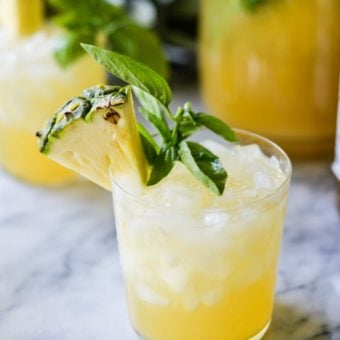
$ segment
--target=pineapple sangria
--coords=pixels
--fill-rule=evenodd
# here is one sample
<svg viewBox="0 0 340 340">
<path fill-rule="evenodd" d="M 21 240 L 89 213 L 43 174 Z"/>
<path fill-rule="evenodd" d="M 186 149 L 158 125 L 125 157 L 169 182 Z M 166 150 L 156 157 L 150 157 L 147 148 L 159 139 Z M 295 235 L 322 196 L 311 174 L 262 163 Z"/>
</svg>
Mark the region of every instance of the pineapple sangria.
<svg viewBox="0 0 340 340">
<path fill-rule="evenodd" d="M 203 112 L 195 112 L 188 102 L 174 113 L 170 111 L 171 92 L 165 80 L 146 66 L 130 58 L 89 45 L 84 45 L 85 49 L 112 73 L 126 82 L 126 86 L 96 86 L 88 89 L 64 105 L 38 134 L 40 150 L 57 162 L 79 173 L 105 188 L 112 190 L 120 256 L 132 326 L 141 338 L 152 340 L 229 340 L 260 339 L 269 327 L 273 307 L 277 266 L 282 235 L 291 170 L 291 164 L 285 153 L 269 140 L 248 132 L 232 129 L 219 119 Z M 148 129 L 135 118 L 133 96 L 139 100 L 141 114 L 150 124 Z"/>
<path fill-rule="evenodd" d="M 230 175 L 223 196 L 216 196 L 195 180 L 183 164 L 177 162 L 168 177 L 157 185 L 133 194 L 124 186 L 114 182 L 113 193 L 121 259 L 131 317 L 135 329 L 144 339 L 159 340 L 173 340 L 240 339 L 260 338 L 265 332 L 270 323 L 274 297 L 276 272 L 287 198 L 289 165 L 284 154 L 269 142 L 245 132 L 237 133 L 239 142 L 234 145 L 223 145 L 208 139 L 203 144 L 217 155 Z"/>
<path fill-rule="evenodd" d="M 75 177 L 74 173 L 42 156 L 37 150 L 34 133 L 48 117 L 49 113 L 57 108 L 64 101 L 74 93 L 94 83 L 104 82 L 104 70 L 88 56 L 84 56 L 65 68 L 60 65 L 54 56 L 55 50 L 62 44 L 61 32 L 54 27 L 43 22 L 43 0 L 2 0 L 0 18 L 0 99 L 1 103 L 0 112 L 0 166 L 12 174 L 31 183 L 48 184 L 59 184 L 69 181 Z"/>
</svg>

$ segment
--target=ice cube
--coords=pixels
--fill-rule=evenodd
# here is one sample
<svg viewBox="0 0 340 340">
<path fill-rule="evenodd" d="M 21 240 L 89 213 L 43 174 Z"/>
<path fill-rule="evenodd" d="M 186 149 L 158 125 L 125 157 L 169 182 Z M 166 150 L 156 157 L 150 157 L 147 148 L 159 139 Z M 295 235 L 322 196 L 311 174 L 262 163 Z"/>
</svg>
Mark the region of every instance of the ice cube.
<svg viewBox="0 0 340 340">
<path fill-rule="evenodd" d="M 222 299 L 223 295 L 223 289 L 219 288 L 214 289 L 202 295 L 202 303 L 209 306 L 212 306 L 216 304 Z"/>
<path fill-rule="evenodd" d="M 163 204 L 168 207 L 177 208 L 183 210 L 198 209 L 202 206 L 204 195 L 193 195 L 193 188 L 183 186 L 180 182 L 179 184 L 175 183 L 177 184 L 172 184 L 164 187 L 159 197 L 162 203 Z"/>
<path fill-rule="evenodd" d="M 237 156 L 241 156 L 244 160 L 251 161 L 258 159 L 262 159 L 264 155 L 261 150 L 259 146 L 256 144 L 251 144 L 249 145 L 245 145 L 239 146 L 235 148 L 238 152 Z"/>
<path fill-rule="evenodd" d="M 123 270 L 125 274 L 130 275 L 128 274 L 134 275 L 136 270 L 138 267 L 138 263 L 136 263 L 135 258 L 134 256 L 130 256 L 124 255 L 122 254 L 120 257 L 120 263 Z M 126 254 L 130 251 L 126 251 L 124 254 Z"/>
<path fill-rule="evenodd" d="M 270 165 L 275 169 L 277 170 L 281 170 L 280 163 L 278 159 L 274 156 L 271 156 L 269 160 Z"/>
<path fill-rule="evenodd" d="M 199 297 L 194 294 L 186 293 L 183 300 L 184 308 L 188 311 L 194 311 L 199 305 Z"/>
<path fill-rule="evenodd" d="M 151 199 L 153 203 L 170 208 L 184 210 L 195 210 L 209 206 L 214 195 L 198 181 L 187 169 L 182 163 L 176 161 L 176 163 L 169 175 L 162 180 L 161 182 L 154 186 L 148 187 L 148 189 L 145 193 L 147 198 Z"/>
<path fill-rule="evenodd" d="M 269 176 L 265 172 L 259 171 L 255 173 L 253 177 L 254 183 L 257 189 L 271 189 L 273 186 L 272 182 Z"/>
<path fill-rule="evenodd" d="M 252 188 L 248 188 L 248 189 L 243 190 L 242 195 L 247 198 L 254 198 L 257 196 L 257 192 L 256 189 Z"/>
<path fill-rule="evenodd" d="M 156 292 L 151 288 L 147 285 L 142 283 L 140 283 L 136 285 L 136 292 L 138 297 L 145 302 L 155 305 L 161 306 L 165 306 L 169 304 L 169 300 Z"/>
<path fill-rule="evenodd" d="M 222 158 L 231 150 L 232 146 L 227 145 L 211 140 L 204 140 L 204 141 L 200 143 L 205 147 L 211 151 L 220 158 Z"/>
<path fill-rule="evenodd" d="M 258 211 L 256 209 L 252 208 L 245 208 L 247 209 L 243 209 L 241 213 L 241 221 L 239 222 L 245 223 L 243 222 L 248 222 L 254 219 L 258 215 Z"/>
<path fill-rule="evenodd" d="M 217 225 L 222 226 L 229 220 L 229 216 L 227 213 L 221 212 L 209 212 L 205 214 L 203 218 L 204 224 L 207 226 L 215 226 Z"/>
<path fill-rule="evenodd" d="M 163 281 L 167 284 L 170 289 L 177 293 L 181 292 L 186 288 L 188 280 L 188 275 L 186 271 L 182 268 L 178 267 L 173 267 L 175 268 L 170 268 L 161 270 L 159 274 Z"/>
<path fill-rule="evenodd" d="M 190 217 L 189 214 L 174 214 L 169 213 L 164 215 L 163 219 L 159 221 L 159 225 L 162 231 L 168 236 L 172 238 L 173 237 L 177 239 L 182 242 L 191 242 L 191 238 L 196 236 L 194 234 L 200 234 L 199 227 L 201 222 L 199 218 Z"/>
<path fill-rule="evenodd" d="M 179 257 L 173 251 L 165 249 L 163 249 L 159 254 L 159 258 L 161 265 L 168 266 L 177 266 L 180 261 Z"/>
</svg>

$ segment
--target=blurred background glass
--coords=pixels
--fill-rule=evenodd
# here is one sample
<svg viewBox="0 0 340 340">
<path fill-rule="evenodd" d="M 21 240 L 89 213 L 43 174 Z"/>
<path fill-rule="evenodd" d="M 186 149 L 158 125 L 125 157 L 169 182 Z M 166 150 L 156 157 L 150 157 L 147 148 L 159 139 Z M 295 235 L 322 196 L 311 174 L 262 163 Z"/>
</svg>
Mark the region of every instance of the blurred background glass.
<svg viewBox="0 0 340 340">
<path fill-rule="evenodd" d="M 61 31 L 50 23 L 45 22 L 44 15 L 44 2 L 40 0 L 9 0 L 1 2 L 0 31 L 0 166 L 16 177 L 32 183 L 53 185 L 68 182 L 75 178 L 75 174 L 58 165 L 39 153 L 35 136 L 35 132 L 41 127 L 46 120 L 60 105 L 71 97 L 81 92 L 85 87 L 104 82 L 105 78 L 104 70 L 91 58 L 85 55 L 79 58 L 67 68 L 62 67 L 54 57 L 54 52 L 60 45 Z"/>
<path fill-rule="evenodd" d="M 184 72 L 184 74 L 192 76 L 195 74 L 197 64 L 196 60 L 197 56 L 196 51 L 198 24 L 199 4 L 199 0 L 110 0 L 111 2 L 123 5 L 133 18 L 137 21 L 156 31 L 162 40 L 164 49 L 168 59 L 172 65 L 173 72 L 180 73 Z"/>
<path fill-rule="evenodd" d="M 315 157 L 333 154 L 337 102 L 338 76 L 340 61 L 340 2 L 336 0 L 241 0 L 237 1 L 215 0 L 202 0 L 201 7 L 200 61 L 203 95 L 210 110 L 227 121 L 233 126 L 255 131 L 276 141 L 291 155 L 301 157 Z"/>
<path fill-rule="evenodd" d="M 337 120 L 336 137 L 335 146 L 334 161 L 332 165 L 333 174 L 334 174 L 336 182 L 337 182 L 337 204 L 339 212 L 340 212 L 340 71 L 339 73 L 339 86 L 338 101 Z"/>
</svg>

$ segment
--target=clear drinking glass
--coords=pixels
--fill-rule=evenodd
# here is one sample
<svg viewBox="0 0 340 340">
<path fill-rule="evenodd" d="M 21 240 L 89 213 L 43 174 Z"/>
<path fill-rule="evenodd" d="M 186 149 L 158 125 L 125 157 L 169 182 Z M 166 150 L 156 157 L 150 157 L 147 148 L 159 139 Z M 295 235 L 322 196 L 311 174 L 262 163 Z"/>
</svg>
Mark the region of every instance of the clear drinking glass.
<svg viewBox="0 0 340 340">
<path fill-rule="evenodd" d="M 119 248 L 130 316 L 135 331 L 144 339 L 155 340 L 260 339 L 270 324 L 273 306 L 277 266 L 291 173 L 291 164 L 286 154 L 272 142 L 257 135 L 238 130 L 239 143 L 243 145 L 256 143 L 267 156 L 275 156 L 279 165 L 286 177 L 283 183 L 264 198 L 225 209 L 170 209 L 166 206 L 154 205 L 133 195 L 115 181 L 113 184 L 113 197 Z"/>
</svg>

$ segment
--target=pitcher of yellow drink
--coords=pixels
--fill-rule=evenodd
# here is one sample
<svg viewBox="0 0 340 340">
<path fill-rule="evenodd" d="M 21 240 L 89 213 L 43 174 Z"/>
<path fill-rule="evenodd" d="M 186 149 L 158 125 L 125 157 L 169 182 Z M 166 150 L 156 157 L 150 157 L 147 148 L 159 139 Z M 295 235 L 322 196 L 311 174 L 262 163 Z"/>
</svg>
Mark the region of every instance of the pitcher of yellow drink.
<svg viewBox="0 0 340 340">
<path fill-rule="evenodd" d="M 200 56 L 201 78 L 203 94 L 209 108 L 217 115 L 225 119 L 232 125 L 256 131 L 276 141 L 287 150 L 289 154 L 300 157 L 314 157 L 332 153 L 334 145 L 338 78 L 340 62 L 340 2 L 336 0 L 202 0 L 201 11 Z"/>
<path fill-rule="evenodd" d="M 53 185 L 65 183 L 73 179 L 75 174 L 54 163 L 41 155 L 37 150 L 35 132 L 44 122 L 50 113 L 57 110 L 60 104 L 75 93 L 80 93 L 85 87 L 104 82 L 104 70 L 93 60 L 88 56 L 84 56 L 64 70 L 54 58 L 54 50 L 60 44 L 61 34 L 53 27 L 43 22 L 43 9 L 41 0 L 24 1 L 16 0 L 10 0 L 1 2 L 0 27 L 0 167 L 17 177 L 32 183 Z"/>
</svg>

